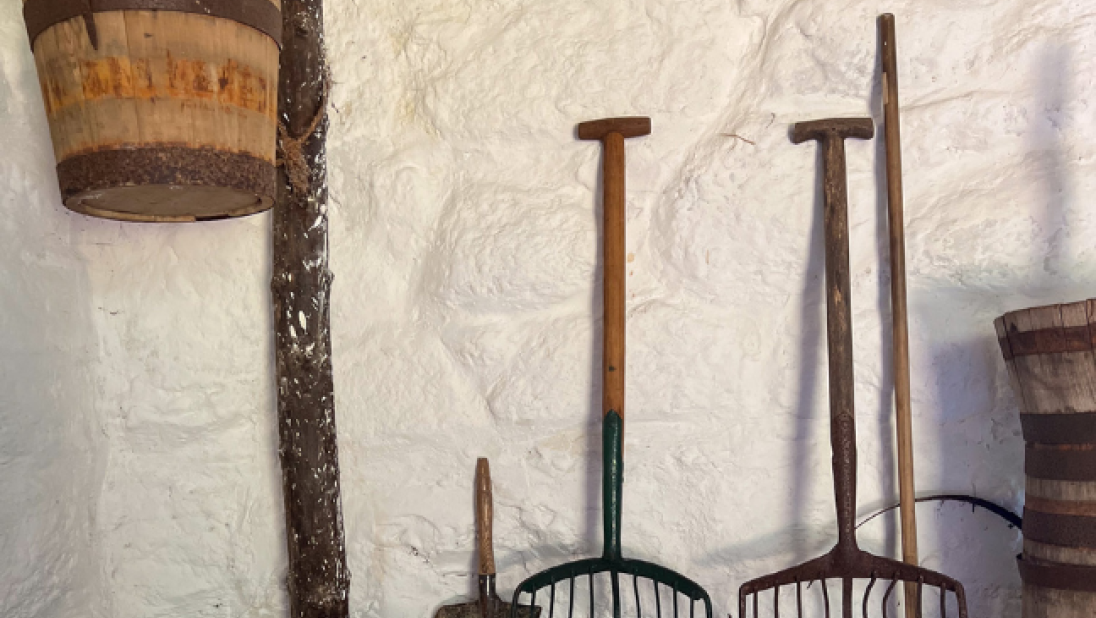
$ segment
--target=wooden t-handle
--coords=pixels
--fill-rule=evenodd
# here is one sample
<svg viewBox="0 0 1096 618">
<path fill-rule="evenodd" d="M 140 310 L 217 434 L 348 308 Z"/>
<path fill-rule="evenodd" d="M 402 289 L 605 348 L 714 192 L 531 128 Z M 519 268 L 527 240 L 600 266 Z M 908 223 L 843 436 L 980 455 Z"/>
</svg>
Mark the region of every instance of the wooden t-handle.
<svg viewBox="0 0 1096 618">
<path fill-rule="evenodd" d="M 605 119 L 581 123 L 578 127 L 578 136 L 582 139 L 595 139 L 603 142 L 603 160 L 604 264 L 603 268 L 604 304 L 603 384 L 603 416 L 614 410 L 623 420 L 624 414 L 625 376 L 626 224 L 625 162 L 624 139 L 650 134 L 651 120 L 645 117 L 622 117 Z"/>
<path fill-rule="evenodd" d="M 480 575 L 495 575 L 496 571 L 493 549 L 492 529 L 493 519 L 492 488 L 488 459 L 480 457 L 477 461 L 475 491 L 477 538 Z"/>
</svg>

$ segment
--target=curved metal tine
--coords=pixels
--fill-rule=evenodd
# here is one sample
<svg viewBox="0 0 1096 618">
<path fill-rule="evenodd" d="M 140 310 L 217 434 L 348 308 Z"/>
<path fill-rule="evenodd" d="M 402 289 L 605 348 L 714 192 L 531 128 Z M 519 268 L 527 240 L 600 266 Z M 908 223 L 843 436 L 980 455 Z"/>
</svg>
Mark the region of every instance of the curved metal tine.
<svg viewBox="0 0 1096 618">
<path fill-rule="evenodd" d="M 776 585 L 774 588 L 774 618 L 779 618 L 779 595 L 780 585 Z"/>
<path fill-rule="evenodd" d="M 877 580 L 877 576 L 873 573 L 864 594 L 862 609 L 863 618 L 868 618 L 868 608 L 871 591 Z"/>
<path fill-rule="evenodd" d="M 821 584 L 822 590 L 825 607 L 825 617 L 830 618 L 830 604 L 828 594 L 828 589 L 826 581 L 827 579 L 823 578 L 820 580 Z"/>
<path fill-rule="evenodd" d="M 923 588 L 924 580 L 923 576 L 918 578 L 917 593 L 917 603 L 916 614 L 918 618 L 923 618 Z"/>
<path fill-rule="evenodd" d="M 556 582 L 552 581 L 550 590 L 549 611 L 549 618 L 553 618 L 554 614 L 554 604 L 555 596 Z"/>
<path fill-rule="evenodd" d="M 569 599 L 568 618 L 573 618 L 574 614 L 575 582 L 576 576 L 572 576 L 569 581 L 570 584 Z"/>
<path fill-rule="evenodd" d="M 802 595 L 801 587 L 801 583 L 797 577 L 796 582 L 796 594 L 797 610 L 798 618 L 803 618 Z"/>
<path fill-rule="evenodd" d="M 887 609 L 887 603 L 891 594 L 897 583 L 897 580 L 892 580 L 886 591 L 883 598 L 882 603 L 882 610 L 883 618 L 887 618 L 888 614 Z"/>
</svg>

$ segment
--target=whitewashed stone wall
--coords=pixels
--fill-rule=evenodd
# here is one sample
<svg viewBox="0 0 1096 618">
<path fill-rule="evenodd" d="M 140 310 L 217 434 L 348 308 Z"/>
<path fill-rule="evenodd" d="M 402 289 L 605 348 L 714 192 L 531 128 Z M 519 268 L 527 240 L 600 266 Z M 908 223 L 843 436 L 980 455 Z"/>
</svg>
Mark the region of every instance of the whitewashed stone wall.
<svg viewBox="0 0 1096 618">
<path fill-rule="evenodd" d="M 788 143 L 787 125 L 798 120 L 879 113 L 874 17 L 888 9 L 898 15 L 906 186 L 917 477 L 919 490 L 971 492 L 1018 509 L 1022 502 L 1022 445 L 1015 406 L 990 322 L 1007 309 L 1096 296 L 1095 220 L 1088 207 L 1096 182 L 1096 15 L 1092 1 L 853 1 L 331 0 L 327 22 L 334 83 L 330 140 L 334 348 L 353 615 L 358 618 L 422 618 L 473 591 L 472 479 L 475 456 L 490 456 L 496 487 L 496 539 L 502 591 L 543 567 L 600 551 L 598 418 L 599 326 L 597 174 L 599 147 L 572 137 L 576 122 L 611 115 L 650 115 L 654 134 L 629 142 L 629 368 L 624 551 L 683 570 L 711 590 L 719 617 L 733 611 L 739 583 L 824 551 L 834 539 L 826 397 L 821 250 L 815 146 Z M 72 215 L 60 207 L 45 120 L 17 0 L 2 0 L 0 15 L 0 615 L 13 618 L 267 617 L 285 615 L 285 557 L 272 397 L 268 217 L 187 225 L 122 224 Z M 881 140 L 848 144 L 862 513 L 895 500 Z M 952 504 L 919 508 L 922 561 L 966 583 L 974 616 L 1019 616 L 1018 533 L 989 515 Z M 895 518 L 881 518 L 862 528 L 862 543 L 873 551 L 896 553 Z"/>
</svg>

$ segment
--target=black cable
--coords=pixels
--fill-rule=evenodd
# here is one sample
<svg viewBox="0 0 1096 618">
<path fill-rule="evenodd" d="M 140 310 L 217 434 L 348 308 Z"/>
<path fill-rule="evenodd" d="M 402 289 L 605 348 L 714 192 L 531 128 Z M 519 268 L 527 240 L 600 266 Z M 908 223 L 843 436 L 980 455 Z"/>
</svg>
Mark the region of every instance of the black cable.
<svg viewBox="0 0 1096 618">
<path fill-rule="evenodd" d="M 982 498 L 963 494 L 940 494 L 915 498 L 916 503 L 936 501 L 944 502 L 951 501 L 967 503 L 972 505 L 972 512 L 975 507 L 981 507 L 1005 520 L 1010 526 L 1022 530 L 1022 517 L 1010 511 L 1006 508 Z M 859 523 L 856 527 L 858 528 L 876 517 L 899 507 L 898 503 L 875 512 Z"/>
</svg>

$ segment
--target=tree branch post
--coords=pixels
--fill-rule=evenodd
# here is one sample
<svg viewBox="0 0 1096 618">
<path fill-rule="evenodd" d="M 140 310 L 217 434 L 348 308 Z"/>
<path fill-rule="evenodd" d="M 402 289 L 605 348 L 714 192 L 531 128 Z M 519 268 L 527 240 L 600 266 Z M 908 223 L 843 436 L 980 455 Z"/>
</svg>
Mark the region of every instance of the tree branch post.
<svg viewBox="0 0 1096 618">
<path fill-rule="evenodd" d="M 329 302 L 332 277 L 328 267 L 327 181 L 325 151 L 327 123 L 326 106 L 329 85 L 323 43 L 323 0 L 283 0 L 283 46 L 280 59 L 279 106 L 279 170 L 277 198 L 273 211 L 273 272 L 271 286 L 274 317 L 278 420 L 289 567 L 287 579 L 291 618 L 347 618 L 349 583 L 342 519 L 332 371 Z"/>
</svg>

